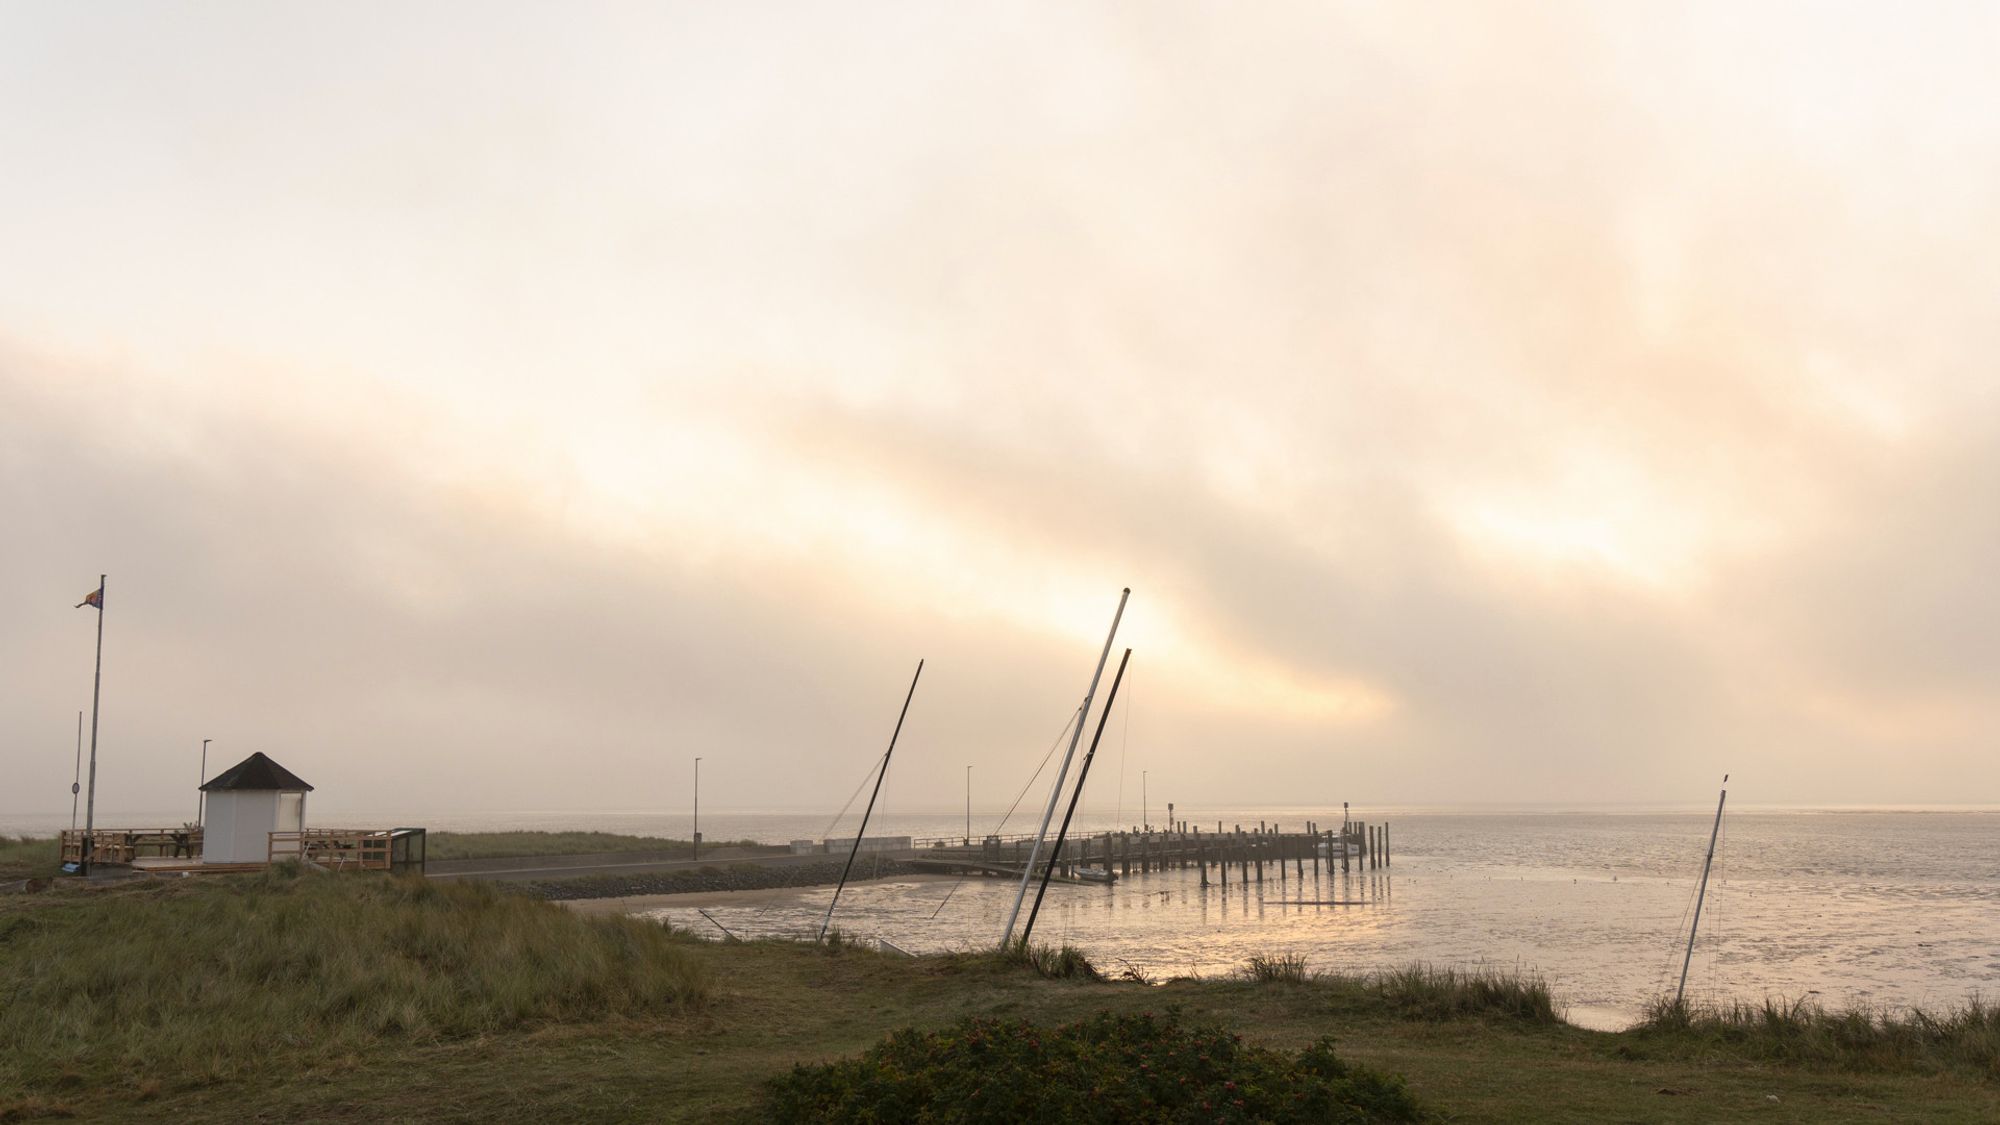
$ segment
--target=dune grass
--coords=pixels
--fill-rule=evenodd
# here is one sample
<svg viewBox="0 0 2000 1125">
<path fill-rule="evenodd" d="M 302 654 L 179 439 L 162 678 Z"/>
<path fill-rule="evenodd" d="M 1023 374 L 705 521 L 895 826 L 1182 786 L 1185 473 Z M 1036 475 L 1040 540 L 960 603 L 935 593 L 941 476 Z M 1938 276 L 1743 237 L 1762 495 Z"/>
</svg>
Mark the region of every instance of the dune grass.
<svg viewBox="0 0 2000 1125">
<path fill-rule="evenodd" d="M 60 864 L 58 842 L 55 838 L 17 837 L 0 835 L 0 879 L 12 879 L 49 876 L 56 872 Z"/>
<path fill-rule="evenodd" d="M 371 875 L 280 874 L 87 886 L 68 880 L 39 893 L 0 896 L 0 1121 L 56 1116 L 146 1121 L 333 1120 L 541 1125 L 558 1120 L 731 1123 L 771 1120 L 766 1084 L 795 1067 L 851 1058 L 903 1029 L 946 1030 L 971 1017 L 1054 1027 L 1108 1013 L 1183 1012 L 1189 1024 L 1239 1034 L 1246 1044 L 1292 1053 L 1334 1035 L 1341 1059 L 1407 1076 L 1409 1091 L 1448 1120 L 1537 1124 L 1553 1121 L 1991 1122 L 2000 1082 L 1980 1041 L 1994 1022 L 1990 1006 L 1923 1021 L 1870 1019 L 1871 1037 L 1936 1037 L 1924 1050 L 1803 1048 L 1783 1006 L 1783 1034 L 1703 1020 L 1608 1034 L 1557 1022 L 1540 981 L 1424 967 L 1383 974 L 1259 982 L 1240 975 L 1142 985 L 1094 979 L 1081 953 L 1052 950 L 899 957 L 851 941 L 706 941 L 639 922 L 599 922 L 489 889 Z M 1860 1035 L 1837 1020 L 1814 1033 Z"/>
<path fill-rule="evenodd" d="M 658 925 L 627 918 L 588 918 L 481 884 L 441 884 L 390 876 L 324 874 L 285 865 L 260 875 L 171 882 L 146 880 L 114 888 L 66 886 L 0 903 L 0 1086 L 108 1069 L 221 1078 L 255 1066 L 270 1052 L 293 1050 L 324 1058 L 575 1018 L 700 1011 L 710 998 L 710 975 L 686 944 Z"/>
<path fill-rule="evenodd" d="M 1487 1016 L 1547 1025 L 1561 1023 L 1563 1014 L 1545 980 L 1537 976 L 1494 969 L 1460 969 L 1419 963 L 1394 970 L 1350 975 L 1311 972 L 1303 954 L 1254 954 L 1235 974 L 1236 979 L 1257 984 L 1311 984 L 1320 989 L 1343 996 L 1347 1003 L 1374 1005 L 1401 1018 L 1432 1021 Z"/>
<path fill-rule="evenodd" d="M 1975 995 L 1961 1005 L 1939 1012 L 1916 1008 L 1900 1011 L 1856 1007 L 1832 1011 L 1818 1003 L 1767 998 L 1762 1002 L 1696 1006 L 1661 998 L 1650 1005 L 1636 1033 L 1677 1046 L 1821 1067 L 1925 1071 L 1948 1067 L 1965 1067 L 2000 1081 L 2000 1009 Z"/>
<path fill-rule="evenodd" d="M 644 852 L 693 855 L 691 840 L 582 831 L 456 832 L 438 831 L 426 833 L 427 859 L 432 860 L 475 859 Z M 703 840 L 704 850 L 727 848 L 772 848 L 749 840 Z"/>
<path fill-rule="evenodd" d="M 1252 955 L 1241 972 L 1243 979 L 1261 983 L 1304 983 L 1308 978 L 1305 956 L 1298 954 L 1260 955 Z"/>
</svg>

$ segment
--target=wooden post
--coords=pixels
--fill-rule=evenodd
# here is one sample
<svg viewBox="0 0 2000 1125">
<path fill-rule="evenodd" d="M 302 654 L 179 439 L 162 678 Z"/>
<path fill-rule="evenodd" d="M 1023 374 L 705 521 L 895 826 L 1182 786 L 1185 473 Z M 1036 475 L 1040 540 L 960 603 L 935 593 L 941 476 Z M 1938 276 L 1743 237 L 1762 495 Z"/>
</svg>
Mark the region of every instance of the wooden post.
<svg viewBox="0 0 2000 1125">
<path fill-rule="evenodd" d="M 1309 826 L 1310 831 L 1314 878 L 1317 883 L 1321 871 L 1320 862 L 1320 852 L 1319 841 L 1321 837 L 1316 822 L 1312 822 Z"/>
<path fill-rule="evenodd" d="M 1195 826 L 1193 834 L 1193 843 L 1195 850 L 1195 861 L 1198 868 L 1200 886 L 1206 888 L 1209 884 L 1209 877 L 1205 855 L 1202 851 L 1202 844 L 1198 826 Z"/>
<path fill-rule="evenodd" d="M 1389 827 L 1385 822 L 1382 828 L 1383 835 L 1382 839 L 1383 857 L 1385 867 L 1392 862 L 1392 852 L 1389 842 Z"/>
</svg>

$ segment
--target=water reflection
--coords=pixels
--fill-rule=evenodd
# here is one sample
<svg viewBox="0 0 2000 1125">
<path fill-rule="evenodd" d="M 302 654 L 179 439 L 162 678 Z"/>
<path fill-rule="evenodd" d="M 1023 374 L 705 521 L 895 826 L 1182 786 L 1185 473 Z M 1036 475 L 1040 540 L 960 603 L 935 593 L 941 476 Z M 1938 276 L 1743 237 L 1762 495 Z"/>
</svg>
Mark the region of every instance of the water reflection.
<svg viewBox="0 0 2000 1125">
<path fill-rule="evenodd" d="M 1699 817 L 1437 817 L 1398 824 L 1395 867 L 1378 871 L 1271 869 L 1261 883 L 1233 867 L 1226 887 L 1212 869 L 1207 887 L 1194 869 L 1133 873 L 1114 885 L 1052 885 L 1037 924 L 1036 941 L 1076 944 L 1108 970 L 1129 966 L 1156 978 L 1226 975 L 1254 955 L 1300 954 L 1314 970 L 1358 973 L 1418 963 L 1540 972 L 1587 1023 L 1632 1018 L 1647 999 L 1674 985 L 1706 826 Z M 1818 996 L 1831 1003 L 1949 1006 L 1976 989 L 2000 986 L 2000 817 L 1984 814 L 1830 814 L 1822 816 L 1745 816 L 1726 823 L 1689 988 L 1699 997 Z M 852 934 L 883 937 L 910 951 L 966 949 L 996 944 L 1017 886 L 1013 880 L 903 881 L 848 888 L 836 923 Z M 753 935 L 811 932 L 826 908 L 831 889 L 811 888 L 753 905 L 711 904 L 708 911 L 732 930 Z M 656 911 L 679 925 L 707 927 L 691 907 Z M 1857 839 L 1893 836 L 1894 848 L 1860 847 Z"/>
</svg>

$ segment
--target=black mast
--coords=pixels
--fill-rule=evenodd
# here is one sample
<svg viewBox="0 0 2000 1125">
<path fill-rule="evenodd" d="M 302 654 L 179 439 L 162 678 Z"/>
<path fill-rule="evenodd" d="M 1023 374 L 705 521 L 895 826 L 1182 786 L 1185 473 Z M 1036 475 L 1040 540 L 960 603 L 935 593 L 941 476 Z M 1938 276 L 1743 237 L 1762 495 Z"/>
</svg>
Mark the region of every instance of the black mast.
<svg viewBox="0 0 2000 1125">
<path fill-rule="evenodd" d="M 1124 652 L 1104 707 L 1101 711 L 1099 724 L 1079 771 L 1079 776 L 1038 888 L 1034 904 L 1020 939 L 1023 948 L 1027 945 L 1047 887 L 1059 856 L 1090 767 L 1110 714 L 1132 650 L 1127 648 Z"/>
<path fill-rule="evenodd" d="M 923 668 L 921 659 L 914 675 L 889 745 L 883 759 L 871 797 L 836 889 L 817 939 L 823 941 L 842 890 L 850 872 L 862 841 L 868 821 L 877 798 L 912 698 Z"/>
</svg>

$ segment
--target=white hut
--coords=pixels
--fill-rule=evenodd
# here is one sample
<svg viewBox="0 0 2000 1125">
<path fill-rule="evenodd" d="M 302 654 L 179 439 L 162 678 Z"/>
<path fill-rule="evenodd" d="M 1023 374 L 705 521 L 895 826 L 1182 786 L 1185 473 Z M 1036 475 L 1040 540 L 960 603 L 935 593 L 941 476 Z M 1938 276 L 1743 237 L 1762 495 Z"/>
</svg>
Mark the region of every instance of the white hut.
<svg viewBox="0 0 2000 1125">
<path fill-rule="evenodd" d="M 313 787 L 259 751 L 200 787 L 207 796 L 203 832 L 202 862 L 207 863 L 264 863 L 269 857 L 269 835 L 272 831 L 302 831 L 305 796 Z"/>
</svg>

